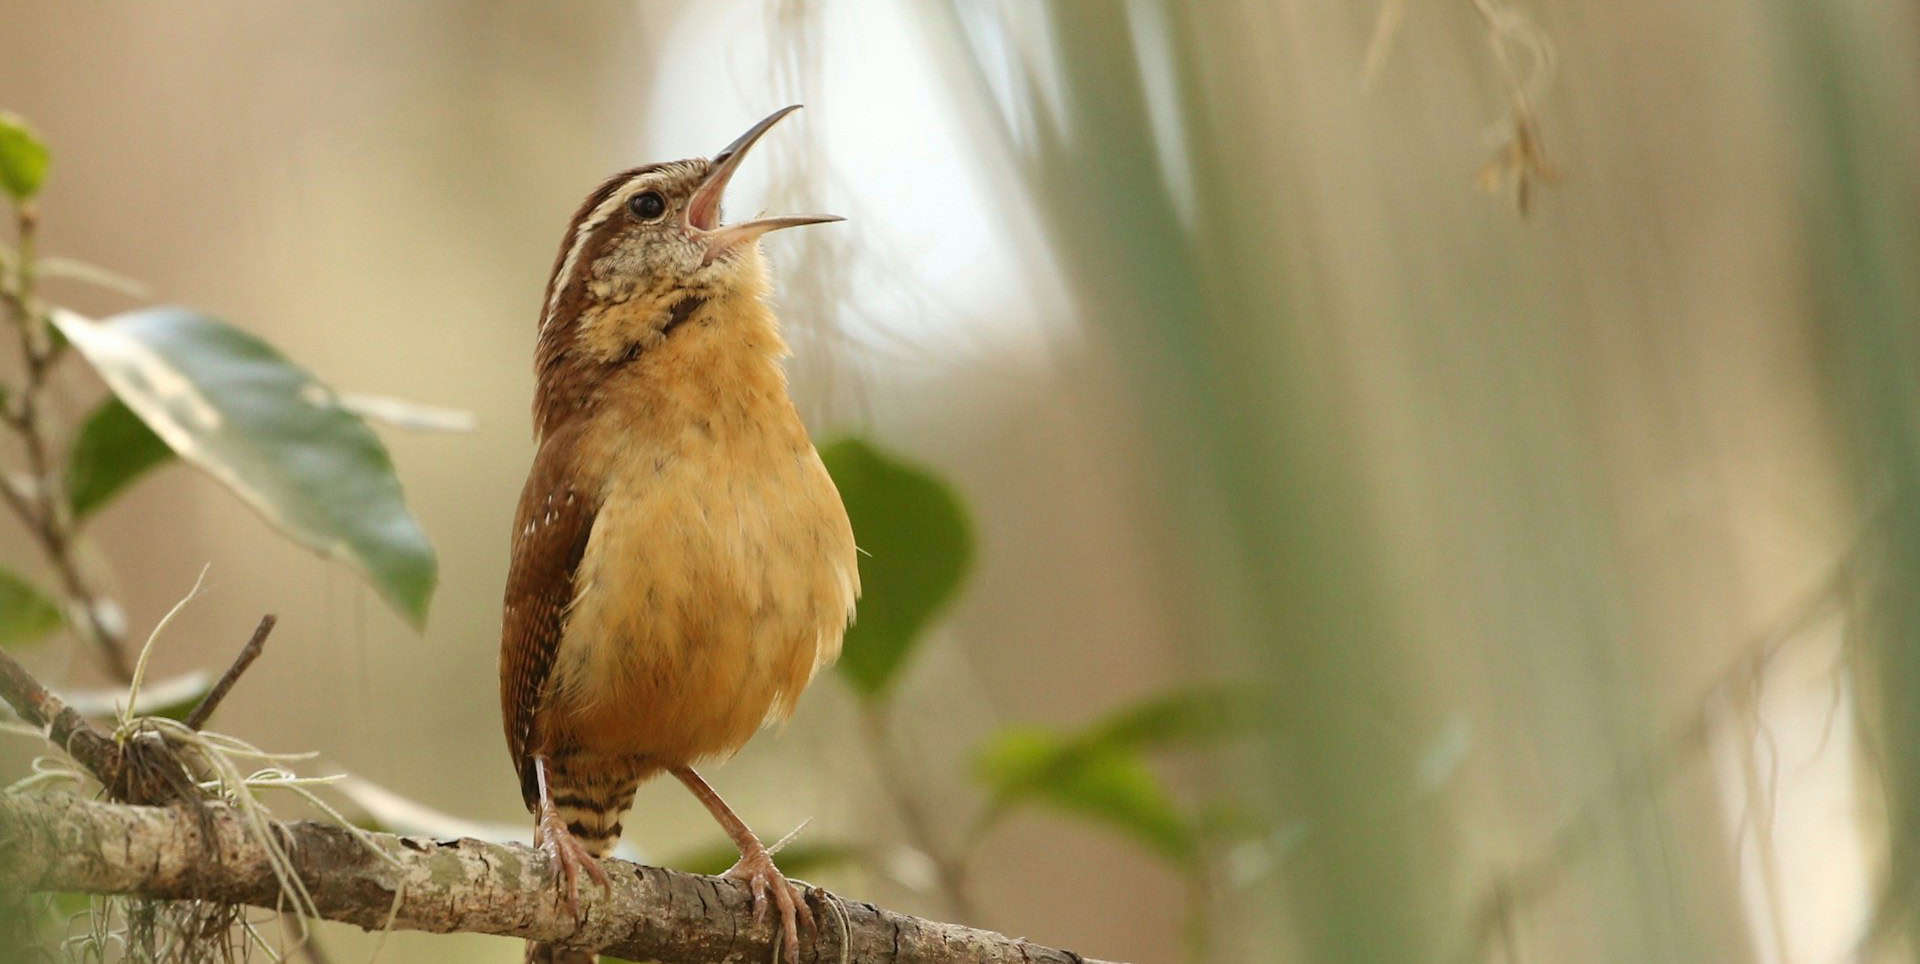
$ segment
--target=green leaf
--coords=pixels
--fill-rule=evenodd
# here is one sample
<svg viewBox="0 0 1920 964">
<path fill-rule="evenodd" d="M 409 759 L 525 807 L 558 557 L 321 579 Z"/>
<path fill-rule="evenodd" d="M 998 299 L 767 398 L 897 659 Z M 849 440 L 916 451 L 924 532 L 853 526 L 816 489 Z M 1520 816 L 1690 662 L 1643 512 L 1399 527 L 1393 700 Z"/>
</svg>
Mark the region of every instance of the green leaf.
<svg viewBox="0 0 1920 964">
<path fill-rule="evenodd" d="M 1211 745 L 1252 730 L 1260 703 L 1257 694 L 1247 689 L 1220 685 L 1201 685 L 1164 692 L 1112 711 L 1079 731 L 1065 732 L 1030 726 L 1007 727 L 984 743 L 975 755 L 975 774 L 993 792 L 983 821 L 990 822 L 1019 804 L 1036 803 L 1097 819 L 1128 834 L 1179 865 L 1194 858 L 1197 838 L 1206 831 L 1198 819 L 1185 816 L 1146 763 L 1142 752 L 1158 748 Z"/>
<path fill-rule="evenodd" d="M 1138 751 L 1111 741 L 1077 741 L 1041 727 L 1010 726 L 988 740 L 976 754 L 975 773 L 995 793 L 984 820 L 992 820 L 1018 803 L 1033 802 L 1094 819 L 1122 831 L 1178 865 L 1187 865 L 1195 855 L 1194 831 Z"/>
<path fill-rule="evenodd" d="M 84 519 L 147 471 L 173 458 L 173 451 L 118 397 L 103 402 L 88 418 L 74 441 L 68 457 L 66 487 L 75 521 Z"/>
<path fill-rule="evenodd" d="M 0 568 L 0 647 L 11 647 L 34 642 L 63 625 L 61 608 L 29 583 L 8 571 Z"/>
<path fill-rule="evenodd" d="M 49 162 L 49 153 L 44 144 L 22 118 L 9 112 L 0 112 L 0 187 L 17 201 L 26 201 L 36 195 L 43 183 Z"/>
<path fill-rule="evenodd" d="M 174 458 L 169 446 L 116 397 L 101 404 L 89 418 L 76 439 L 68 460 L 67 490 L 75 520 L 85 519 L 145 472 Z M 474 421 L 469 413 L 373 396 L 340 394 L 335 399 L 343 409 L 361 418 L 424 431 L 472 431 Z"/>
<path fill-rule="evenodd" d="M 800 877 L 857 860 L 863 854 L 859 847 L 827 841 L 823 842 L 797 842 L 780 850 L 776 856 L 776 863 L 785 875 Z M 738 851 L 731 842 L 722 840 L 667 861 L 667 866 L 690 873 L 717 876 L 729 869 L 738 859 Z"/>
<path fill-rule="evenodd" d="M 954 597 L 970 567 L 974 550 L 971 526 L 963 505 L 950 487 L 929 472 L 898 460 L 860 439 L 842 439 L 820 451 L 847 508 L 861 556 L 858 561 L 863 589 L 856 622 L 847 632 L 839 669 L 865 699 L 883 695 L 931 620 Z"/>
<path fill-rule="evenodd" d="M 114 393 L 176 453 L 223 483 L 285 533 L 323 555 L 342 559 L 359 568 L 387 600 L 417 628 L 423 624 L 437 576 L 436 558 L 423 532 L 407 509 L 390 458 L 374 433 L 359 418 L 340 407 L 334 393 L 255 336 L 187 309 L 159 308 L 126 313 L 98 323 L 61 309 L 52 314 L 55 324 L 100 373 Z"/>
<path fill-rule="evenodd" d="M 1257 693 L 1249 689 L 1217 685 L 1205 685 L 1171 691 L 1145 699 L 1110 713 L 1091 728 L 1086 740 L 1142 749 L 1174 745 L 1210 745 L 1249 731 L 1254 724 L 1260 701 Z"/>
</svg>

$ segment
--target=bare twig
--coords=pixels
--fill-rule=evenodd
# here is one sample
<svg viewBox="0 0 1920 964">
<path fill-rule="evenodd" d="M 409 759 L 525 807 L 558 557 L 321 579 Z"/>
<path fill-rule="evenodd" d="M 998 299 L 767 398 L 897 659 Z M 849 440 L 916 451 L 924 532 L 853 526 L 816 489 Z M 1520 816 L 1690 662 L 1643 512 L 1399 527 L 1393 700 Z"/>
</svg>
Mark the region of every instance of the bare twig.
<svg viewBox="0 0 1920 964">
<path fill-rule="evenodd" d="M 436 841 L 383 834 L 359 835 L 337 824 L 298 822 L 274 825 L 321 917 L 366 927 L 480 933 L 593 947 L 625 958 L 704 964 L 768 959 L 776 933 L 772 920 L 755 921 L 748 889 L 744 883 L 607 860 L 612 891 L 583 888 L 579 918 L 562 907 L 549 857 L 526 846 L 472 840 Z M 0 888 L 130 894 L 165 900 L 202 900 L 273 907 L 283 896 L 261 844 L 231 809 L 214 805 L 208 827 L 177 809 L 99 803 L 64 794 L 0 794 Z M 814 890 L 809 897 L 822 921 L 844 919 L 846 928 L 823 927 L 803 950 L 801 961 L 980 962 L 987 964 L 1090 962 L 1076 954 L 985 931 L 902 915 Z"/>
<path fill-rule="evenodd" d="M 4 498 L 9 507 L 34 534 L 37 539 L 41 538 L 41 528 L 36 510 L 23 492 L 16 488 L 10 479 L 0 477 L 0 498 Z M 0 419 L 10 425 L 17 425 L 16 421 L 9 415 Z"/>
<path fill-rule="evenodd" d="M 277 616 L 269 614 L 263 616 L 252 635 L 230 666 L 193 710 L 185 721 L 188 727 L 195 730 L 201 729 L 217 708 L 239 677 L 262 652 L 265 640 L 277 623 Z"/>
</svg>

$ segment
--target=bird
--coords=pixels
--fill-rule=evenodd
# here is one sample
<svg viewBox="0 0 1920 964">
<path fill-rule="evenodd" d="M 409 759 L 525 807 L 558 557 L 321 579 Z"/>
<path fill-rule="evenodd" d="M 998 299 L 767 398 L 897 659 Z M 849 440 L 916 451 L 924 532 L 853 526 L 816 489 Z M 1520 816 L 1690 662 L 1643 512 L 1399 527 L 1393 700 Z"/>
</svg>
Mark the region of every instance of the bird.
<svg viewBox="0 0 1920 964">
<path fill-rule="evenodd" d="M 757 921 L 777 906 L 785 961 L 799 960 L 799 924 L 815 929 L 803 892 L 780 872 L 765 844 L 693 767 L 732 755 L 766 724 L 788 719 L 807 684 L 837 657 L 860 590 L 854 535 L 843 502 L 791 399 L 782 363 L 788 351 L 768 299 L 772 283 L 758 240 L 772 230 L 844 220 L 831 215 L 787 215 L 721 224 L 721 196 L 750 148 L 797 104 L 772 113 L 714 156 L 638 166 L 608 178 L 583 201 L 565 231 L 546 289 L 536 341 L 533 422 L 536 452 L 516 510 L 504 598 L 499 670 L 504 730 L 525 805 L 535 818 L 534 842 L 549 855 L 563 905 L 578 915 L 578 876 L 610 887 L 598 859 L 613 850 L 639 783 L 665 772 L 686 786 L 726 832 L 741 856 L 726 876 L 747 883 Z M 528 961 L 592 961 L 588 951 L 531 942 Z"/>
</svg>

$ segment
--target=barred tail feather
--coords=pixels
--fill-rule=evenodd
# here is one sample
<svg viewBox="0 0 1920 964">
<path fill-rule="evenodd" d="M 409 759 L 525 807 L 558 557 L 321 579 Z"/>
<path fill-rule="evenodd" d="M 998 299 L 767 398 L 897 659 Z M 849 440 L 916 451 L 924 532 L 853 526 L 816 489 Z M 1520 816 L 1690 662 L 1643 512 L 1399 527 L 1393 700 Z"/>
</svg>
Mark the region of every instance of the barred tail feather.
<svg viewBox="0 0 1920 964">
<path fill-rule="evenodd" d="M 608 856 L 617 844 L 623 831 L 622 818 L 632 802 L 637 785 L 637 781 L 621 784 L 576 788 L 562 785 L 551 789 L 554 805 L 572 835 L 591 853 L 598 857 Z"/>
</svg>

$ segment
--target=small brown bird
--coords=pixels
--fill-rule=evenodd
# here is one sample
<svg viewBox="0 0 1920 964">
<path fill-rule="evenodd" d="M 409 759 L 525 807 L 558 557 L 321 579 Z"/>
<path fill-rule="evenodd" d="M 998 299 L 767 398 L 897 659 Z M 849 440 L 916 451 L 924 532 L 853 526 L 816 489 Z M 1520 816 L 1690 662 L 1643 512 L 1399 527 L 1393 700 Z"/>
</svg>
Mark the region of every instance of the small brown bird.
<svg viewBox="0 0 1920 964">
<path fill-rule="evenodd" d="M 795 105 L 767 117 L 714 157 L 651 165 L 616 174 L 586 198 L 567 229 L 549 282 L 538 336 L 533 414 L 538 449 L 517 510 L 505 597 L 500 672 L 504 726 L 525 803 L 536 818 L 535 840 L 552 855 L 566 906 L 577 907 L 577 875 L 608 885 L 596 858 L 612 850 L 639 782 L 665 770 L 685 784 L 720 823 L 741 854 L 727 876 L 748 882 L 758 915 L 778 906 L 786 960 L 798 961 L 798 922 L 813 923 L 803 895 L 778 870 L 763 843 L 691 766 L 736 752 L 765 722 L 787 718 L 813 675 L 836 658 L 859 591 L 854 540 L 843 504 L 789 397 L 781 363 L 787 350 L 765 298 L 770 287 L 757 239 L 773 229 L 840 220 L 829 216 L 784 216 L 720 225 L 721 194 L 751 146 Z M 529 960 L 592 961 L 591 955 L 534 943 Z"/>
</svg>

